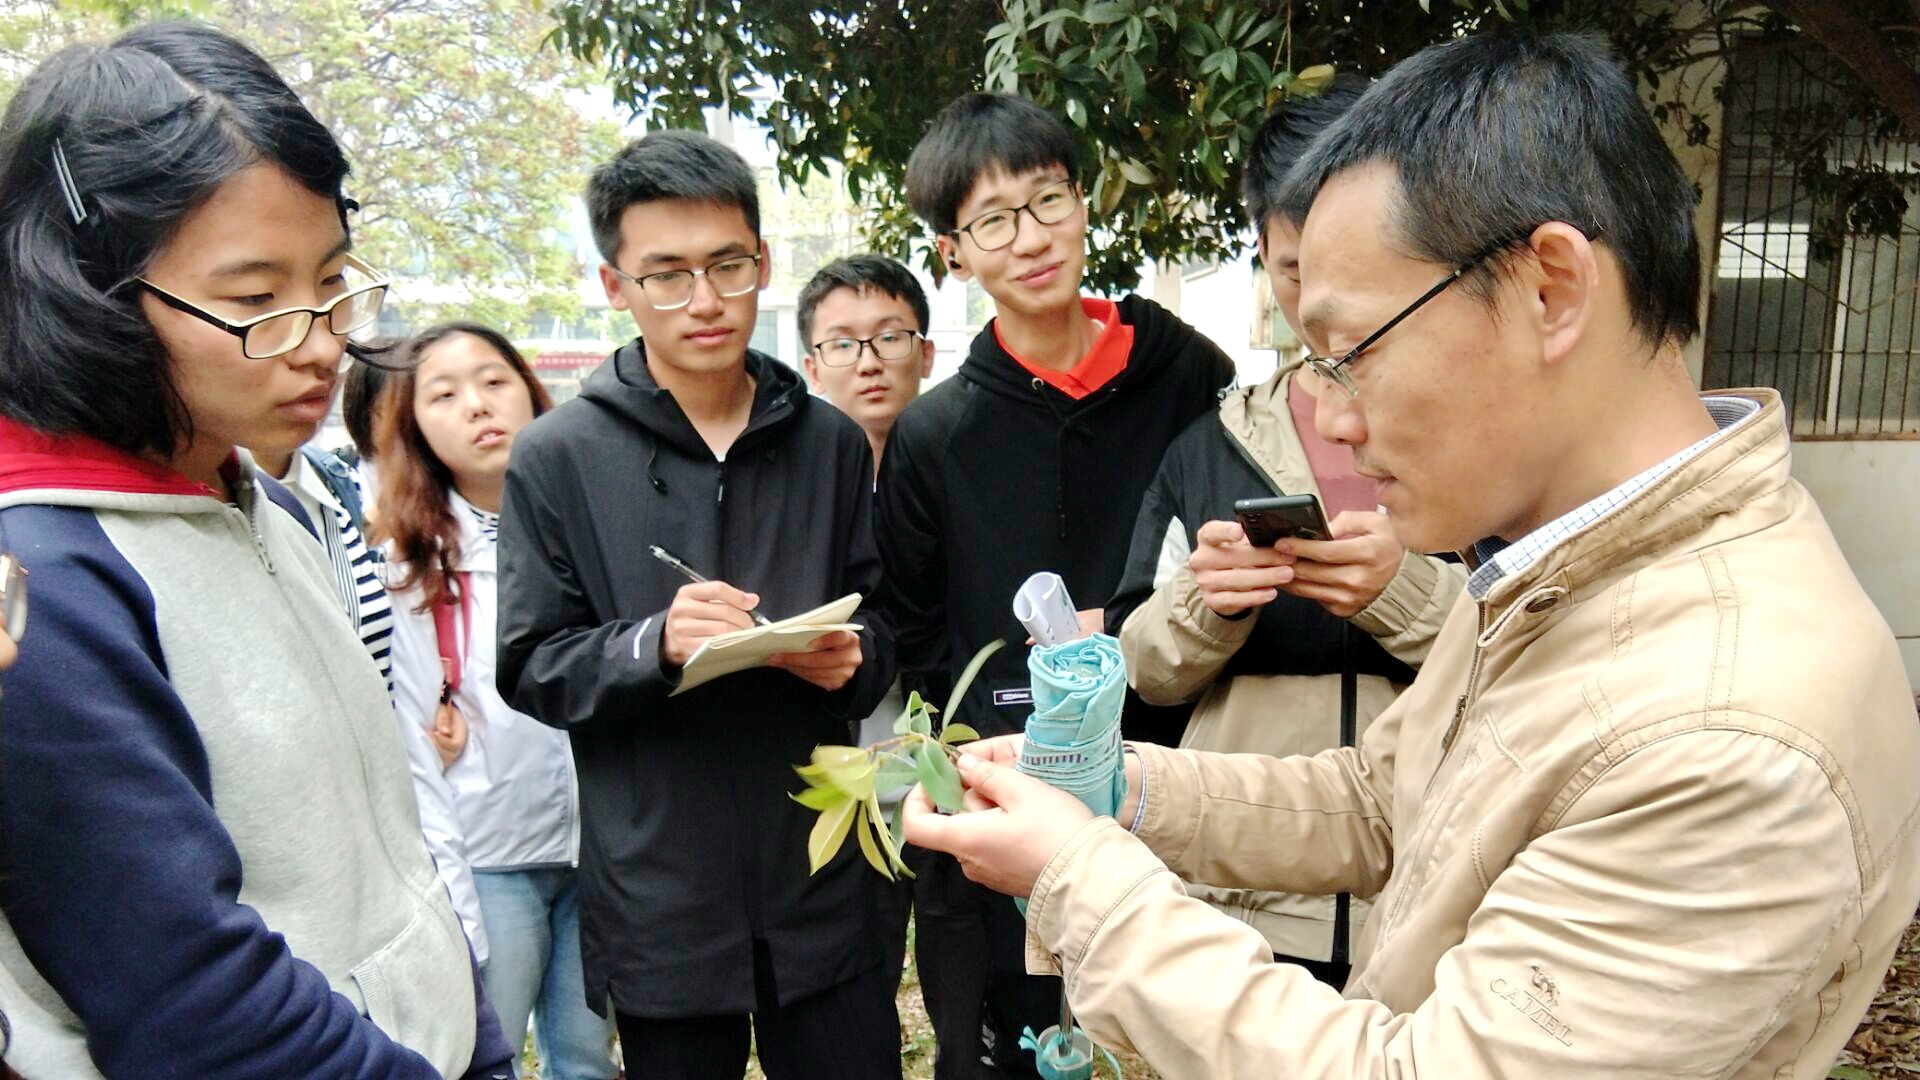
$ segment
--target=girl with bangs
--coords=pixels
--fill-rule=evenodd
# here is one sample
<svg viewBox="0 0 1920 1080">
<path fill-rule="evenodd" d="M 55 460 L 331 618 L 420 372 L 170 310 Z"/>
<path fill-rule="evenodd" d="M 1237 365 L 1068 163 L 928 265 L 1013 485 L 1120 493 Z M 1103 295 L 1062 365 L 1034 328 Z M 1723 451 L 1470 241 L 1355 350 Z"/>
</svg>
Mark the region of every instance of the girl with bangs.
<svg viewBox="0 0 1920 1080">
<path fill-rule="evenodd" d="M 428 843 L 482 963 L 482 979 L 512 1043 L 523 1043 L 532 1013 L 543 1080 L 609 1080 L 619 1072 L 611 1056 L 612 1024 L 588 1008 L 582 975 L 575 868 L 579 849 L 578 798 L 567 736 L 506 705 L 495 688 L 498 517 L 510 450 L 520 429 L 552 406 L 549 396 L 518 351 L 500 333 L 479 324 L 456 321 L 427 330 L 404 346 L 402 367 L 383 387 L 375 433 L 382 477 L 374 535 L 387 543 L 395 622 L 393 653 L 396 714 L 407 749 Z"/>
</svg>

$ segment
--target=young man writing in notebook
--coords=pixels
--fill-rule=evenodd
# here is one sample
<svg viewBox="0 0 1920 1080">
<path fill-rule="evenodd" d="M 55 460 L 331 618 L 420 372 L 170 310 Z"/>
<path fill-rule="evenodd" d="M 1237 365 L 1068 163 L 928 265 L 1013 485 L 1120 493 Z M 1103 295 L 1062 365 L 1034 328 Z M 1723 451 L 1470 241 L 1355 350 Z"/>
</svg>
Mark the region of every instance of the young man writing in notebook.
<svg viewBox="0 0 1920 1080">
<path fill-rule="evenodd" d="M 881 465 L 879 542 L 895 594 L 904 679 L 944 700 L 944 688 L 977 649 L 998 638 L 1011 645 L 992 658 L 953 717 L 991 735 L 1020 729 L 1031 707 L 1023 630 L 1010 613 L 1014 591 L 1034 571 L 1058 571 L 1081 609 L 1083 628 L 1102 629 L 1106 600 L 1118 583 L 1140 499 L 1169 441 L 1193 418 L 1213 408 L 1234 376 L 1231 363 L 1214 345 L 1158 306 L 1135 296 L 1116 302 L 1081 296 L 1089 221 L 1073 136 L 1060 119 L 1017 97 L 976 93 L 957 100 L 937 118 L 910 159 L 906 194 L 956 277 L 979 283 L 995 303 L 995 318 L 976 339 L 961 369 L 900 414 Z M 942 1080 L 978 1074 L 984 1018 L 996 1067 L 1030 1071 L 1033 1059 L 1016 1045 L 1023 1026 L 1041 1030 L 1057 1018 L 1058 982 L 1025 977 L 1019 961 L 1020 921 L 1011 903 L 966 882 L 952 860 L 923 855 L 916 884 L 918 959 L 939 1046 L 937 1074 Z M 1134 704 L 1130 702 L 1129 731 L 1144 735 Z"/>
<path fill-rule="evenodd" d="M 610 304 L 631 313 L 642 336 L 615 352 L 574 399 L 537 420 L 519 435 L 506 483 L 501 528 L 499 687 L 511 705 L 571 734 L 583 812 L 580 879 L 585 980 L 590 1002 L 612 1002 L 627 1059 L 652 1078 L 739 1078 L 746 1064 L 750 1028 L 770 1078 L 898 1077 L 891 979 L 871 929 L 879 880 L 851 849 L 809 876 L 806 837 L 815 817 L 786 797 L 800 785 L 792 770 L 820 743 L 843 743 L 892 681 L 890 637 L 870 600 L 854 618 L 866 630 L 829 634 L 764 666 L 718 678 L 677 695 L 683 667 L 709 637 L 754 625 L 754 616 L 791 617 L 853 591 L 872 598 L 881 580 L 870 520 L 872 460 L 867 440 L 848 418 L 812 399 L 793 370 L 747 347 L 768 268 L 753 174 L 734 152 L 699 134 L 663 130 L 636 141 L 592 175 L 587 198 Z M 658 544 L 713 581 L 693 584 L 647 550 Z"/>
</svg>

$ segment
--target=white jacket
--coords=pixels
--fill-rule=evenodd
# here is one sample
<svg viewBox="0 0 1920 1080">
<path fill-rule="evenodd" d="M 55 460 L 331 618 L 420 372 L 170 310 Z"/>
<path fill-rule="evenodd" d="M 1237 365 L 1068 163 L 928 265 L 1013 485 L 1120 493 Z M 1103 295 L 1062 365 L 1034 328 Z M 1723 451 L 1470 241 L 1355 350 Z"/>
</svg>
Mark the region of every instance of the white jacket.
<svg viewBox="0 0 1920 1080">
<path fill-rule="evenodd" d="M 418 590 L 394 591 L 393 673 L 395 710 L 407 748 L 425 836 L 478 958 L 483 964 L 490 954 L 471 873 L 576 865 L 580 846 L 577 785 L 567 735 L 507 706 L 494 685 L 497 600 L 496 541 L 482 531 L 471 503 L 450 492 L 452 510 L 461 527 L 459 569 L 467 574 L 473 591 L 472 624 L 465 631 L 463 672 L 456 701 L 468 723 L 468 745 L 444 773 L 429 735 L 442 683 L 438 643 L 432 611 L 416 611 L 422 599 Z M 399 581 L 404 566 L 388 562 L 388 581 Z"/>
</svg>

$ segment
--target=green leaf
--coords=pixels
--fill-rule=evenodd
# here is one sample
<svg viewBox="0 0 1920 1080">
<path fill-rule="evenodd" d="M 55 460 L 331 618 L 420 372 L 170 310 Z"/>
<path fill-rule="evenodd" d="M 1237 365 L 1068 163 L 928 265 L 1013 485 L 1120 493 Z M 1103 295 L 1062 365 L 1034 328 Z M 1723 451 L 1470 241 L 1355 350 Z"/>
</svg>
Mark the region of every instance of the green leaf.
<svg viewBox="0 0 1920 1080">
<path fill-rule="evenodd" d="M 1084 20 L 1090 25 L 1106 25 L 1118 22 L 1127 17 L 1127 12 L 1122 4 L 1111 0 L 1097 0 L 1097 2 L 1088 4 L 1082 13 Z"/>
<path fill-rule="evenodd" d="M 948 716 L 955 715 L 955 710 L 988 658 L 1005 645 L 1004 639 L 996 639 L 980 649 L 972 658 L 957 680 L 948 698 L 944 714 Z"/>
<path fill-rule="evenodd" d="M 1829 1080 L 1874 1080 L 1872 1073 L 1861 1067 L 1852 1065 L 1840 1064 L 1834 1066 L 1827 1075 Z"/>
<path fill-rule="evenodd" d="M 1297 73 L 1293 81 L 1293 87 L 1303 89 L 1313 94 L 1317 94 L 1331 84 L 1336 74 L 1334 66 L 1327 64 L 1319 64 L 1307 68 Z"/>
<path fill-rule="evenodd" d="M 816 873 L 834 857 L 842 846 L 860 804 L 848 799 L 823 811 L 810 832 L 808 846 L 810 873 Z"/>
<path fill-rule="evenodd" d="M 894 880 L 894 874 L 891 866 L 882 856 L 874 837 L 868 814 L 868 804 L 862 802 L 857 812 L 853 829 L 857 836 L 862 854 L 872 866 L 890 880 Z"/>
<path fill-rule="evenodd" d="M 940 740 L 943 744 L 952 745 L 977 740 L 981 737 L 975 729 L 963 723 L 949 723 L 943 727 Z"/>
<path fill-rule="evenodd" d="M 825 811 L 838 802 L 851 798 L 846 793 L 830 787 L 810 787 L 797 794 L 790 794 L 790 798 L 801 805 L 816 811 Z"/>
<path fill-rule="evenodd" d="M 874 790 L 876 794 L 890 792 L 900 787 L 914 783 L 918 775 L 916 766 L 911 758 L 890 752 L 884 752 L 874 779 Z"/>
<path fill-rule="evenodd" d="M 1125 159 L 1119 163 L 1118 167 L 1122 175 L 1130 182 L 1142 186 L 1151 186 L 1155 181 L 1155 174 L 1146 166 L 1132 159 Z"/>
<path fill-rule="evenodd" d="M 796 768 L 796 772 L 816 787 L 831 787 L 839 789 L 855 799 L 861 799 L 871 792 L 876 768 L 868 751 L 862 748 L 837 746 L 819 746 L 812 752 L 812 764 Z"/>
<path fill-rule="evenodd" d="M 936 746 L 922 746 L 917 755 L 918 777 L 937 807 L 948 812 L 957 812 L 964 809 L 963 788 L 957 772 L 945 753 Z"/>
<path fill-rule="evenodd" d="M 1064 111 L 1070 123 L 1079 128 L 1083 129 L 1087 128 L 1087 116 L 1085 106 L 1076 98 L 1069 97 L 1066 101 Z"/>
<path fill-rule="evenodd" d="M 899 847 L 875 796 L 866 803 L 863 824 L 872 830 L 891 867 L 897 872 L 912 876 L 901 855 Z M 900 805 L 896 804 L 896 816 Z"/>
</svg>

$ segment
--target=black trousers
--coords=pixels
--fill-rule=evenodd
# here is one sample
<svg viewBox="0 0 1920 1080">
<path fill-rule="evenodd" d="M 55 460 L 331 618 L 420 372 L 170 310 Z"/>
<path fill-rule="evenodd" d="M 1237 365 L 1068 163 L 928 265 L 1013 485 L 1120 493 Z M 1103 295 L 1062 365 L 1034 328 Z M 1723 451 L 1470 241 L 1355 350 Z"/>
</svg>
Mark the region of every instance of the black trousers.
<svg viewBox="0 0 1920 1080">
<path fill-rule="evenodd" d="M 1038 1077 L 1032 1053 L 1018 1046 L 1023 1028 L 1031 1027 L 1036 1035 L 1058 1021 L 1061 979 L 1026 975 L 1024 967 L 1024 920 L 1011 899 L 967 880 L 953 857 L 910 847 L 905 855 L 914 872 L 915 952 L 924 1000 L 937 1040 L 934 1080 L 998 1080 L 1009 1077 Z"/>
<path fill-rule="evenodd" d="M 848 982 L 780 1007 L 764 944 L 755 943 L 756 1010 L 751 1014 L 669 1019 L 640 1018 L 619 1012 L 616 1016 L 628 1080 L 740 1080 L 746 1069 L 751 1034 L 764 1073 L 773 1080 L 899 1080 L 901 1059 L 898 1017 L 894 999 L 900 972 L 877 967 Z"/>
</svg>

